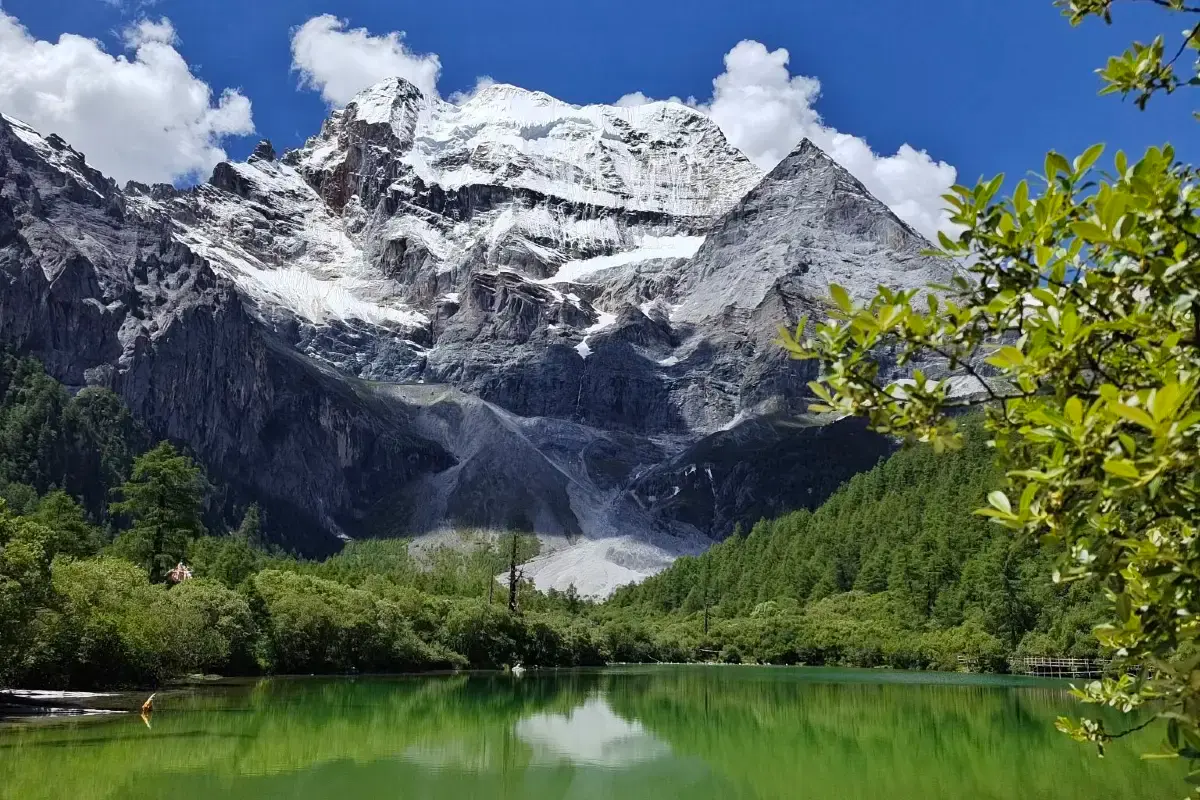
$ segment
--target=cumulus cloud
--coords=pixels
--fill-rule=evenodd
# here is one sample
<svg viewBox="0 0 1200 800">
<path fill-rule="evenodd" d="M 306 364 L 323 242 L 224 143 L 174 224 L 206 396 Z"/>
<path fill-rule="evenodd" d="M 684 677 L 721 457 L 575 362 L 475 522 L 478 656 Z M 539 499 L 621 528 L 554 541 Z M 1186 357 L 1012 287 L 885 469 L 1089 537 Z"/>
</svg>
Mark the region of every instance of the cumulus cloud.
<svg viewBox="0 0 1200 800">
<path fill-rule="evenodd" d="M 647 104 L 654 100 L 640 91 L 629 93 L 622 96 L 614 103 L 619 107 L 634 107 Z"/>
<path fill-rule="evenodd" d="M 854 175 L 901 218 L 928 237 L 935 237 L 938 230 L 950 230 L 949 215 L 944 211 L 941 197 L 956 180 L 956 169 L 905 143 L 892 155 L 876 154 L 865 140 L 826 125 L 814 107 L 821 94 L 818 78 L 789 74 L 789 52 L 782 48 L 772 51 L 759 42 L 747 40 L 737 44 L 724 57 L 725 71 L 713 80 L 713 96 L 704 103 L 691 98 L 686 102 L 710 115 L 731 142 L 761 168 L 770 169 L 783 159 L 803 137 L 809 138 Z M 650 100 L 638 91 L 620 98 L 618 105 L 637 105 Z"/>
<path fill-rule="evenodd" d="M 122 33 L 122 38 L 127 48 L 133 50 L 145 44 L 156 43 L 161 43 L 173 46 L 178 44 L 178 38 L 171 22 L 165 18 L 161 18 L 158 22 L 148 19 L 144 19 L 126 28 Z"/>
<path fill-rule="evenodd" d="M 178 51 L 176 33 L 169 20 L 143 20 L 124 31 L 123 40 L 131 54 L 109 55 L 98 41 L 66 33 L 54 43 L 34 38 L 15 18 L 0 10 L 0 111 L 24 121 L 44 134 L 56 133 L 87 156 L 92 165 L 120 181 L 168 182 L 203 175 L 226 156 L 221 144 L 226 137 L 249 134 L 254 130 L 250 101 L 237 90 L 225 89 L 215 103 L 210 85 L 195 76 Z"/>
<path fill-rule="evenodd" d="M 690 97 L 686 100 L 677 96 L 673 96 L 659 99 L 649 97 L 640 91 L 623 95 L 613 104 L 619 107 L 633 107 L 661 101 L 688 105 L 694 107 L 699 107 L 698 101 L 694 97 Z"/>
<path fill-rule="evenodd" d="M 344 105 L 358 92 L 389 77 L 402 77 L 414 84 L 428 97 L 437 97 L 437 83 L 441 68 L 440 59 L 436 54 L 416 55 L 404 44 L 404 32 L 392 32 L 385 35 L 372 35 L 365 28 L 347 29 L 347 21 L 325 14 L 309 20 L 292 32 L 292 69 L 300 73 L 302 85 L 320 92 L 325 101 L 334 106 Z"/>
<path fill-rule="evenodd" d="M 635 107 L 658 101 L 639 91 L 622 95 L 614 104 L 618 107 Z M 695 98 L 690 98 L 686 101 L 676 96 L 664 99 L 668 102 L 672 102 L 696 106 Z"/>
<path fill-rule="evenodd" d="M 491 76 L 478 76 L 473 88 L 467 91 L 456 91 L 449 96 L 449 101 L 454 104 L 459 105 L 469 101 L 481 92 L 497 83 Z"/>
</svg>

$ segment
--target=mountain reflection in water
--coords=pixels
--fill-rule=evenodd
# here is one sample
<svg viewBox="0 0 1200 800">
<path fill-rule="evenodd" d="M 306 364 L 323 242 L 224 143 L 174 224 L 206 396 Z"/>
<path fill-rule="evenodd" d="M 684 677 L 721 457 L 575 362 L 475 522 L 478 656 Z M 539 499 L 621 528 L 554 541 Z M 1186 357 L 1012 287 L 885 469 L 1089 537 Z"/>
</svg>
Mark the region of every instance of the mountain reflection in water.
<svg viewBox="0 0 1200 800">
<path fill-rule="evenodd" d="M 1104 760 L 1053 730 L 1055 716 L 1081 712 L 1061 683 L 1040 683 L 1000 677 L 837 669 L 667 666 L 575 672 L 530 673 L 520 680 L 497 675 L 384 678 L 268 679 L 161 691 L 151 729 L 133 713 L 0 727 L 0 800 L 185 798 L 327 800 L 387 797 L 405 800 L 589 800 L 746 799 L 945 800 L 973 797 L 995 800 L 1148 800 L 1183 796 L 1182 770 L 1138 757 L 1158 744 L 1156 735 L 1132 736 L 1114 743 Z"/>
<path fill-rule="evenodd" d="M 566 714 L 536 714 L 518 722 L 515 729 L 518 737 L 530 745 L 533 752 L 533 763 L 544 763 L 565 760 L 575 764 L 611 767 L 620 767 L 671 755 L 670 747 L 653 736 L 638 722 L 631 722 L 617 715 L 603 698 L 595 695 Z"/>
</svg>

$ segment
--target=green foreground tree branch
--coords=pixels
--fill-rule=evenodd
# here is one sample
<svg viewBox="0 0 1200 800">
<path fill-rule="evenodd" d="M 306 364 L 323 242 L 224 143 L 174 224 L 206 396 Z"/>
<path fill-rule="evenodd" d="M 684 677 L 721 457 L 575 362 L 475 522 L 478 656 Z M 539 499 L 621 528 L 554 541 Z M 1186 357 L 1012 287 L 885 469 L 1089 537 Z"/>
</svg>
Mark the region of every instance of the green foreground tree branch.
<svg viewBox="0 0 1200 800">
<path fill-rule="evenodd" d="M 1193 759 L 1190 781 L 1200 782 L 1200 551 L 1197 499 L 1200 488 L 1200 186 L 1195 168 L 1178 162 L 1171 146 L 1152 148 L 1137 162 L 1118 151 L 1107 171 L 1097 167 L 1104 148 L 1098 144 L 1071 161 L 1051 151 L 1037 186 L 1022 180 L 1008 199 L 996 200 L 1003 176 L 946 194 L 960 235 L 941 234 L 939 254 L 965 265 L 953 285 L 928 291 L 880 289 L 871 301 L 857 305 L 841 287 L 833 287 L 829 319 L 782 333 L 780 342 L 796 358 L 821 360 L 821 378 L 809 386 L 820 401 L 816 410 L 866 416 L 877 431 L 952 449 L 963 441 L 953 413 L 963 406 L 983 406 L 992 444 L 1007 476 L 1006 490 L 992 492 L 981 514 L 1017 532 L 1065 545 L 1054 581 L 1099 581 L 1111 605 L 1111 619 L 1095 633 L 1117 660 L 1114 675 L 1076 690 L 1080 700 L 1153 716 L 1166 730 L 1162 757 Z M 1183 54 L 1200 50 L 1200 23 L 1186 29 L 1177 50 L 1160 39 L 1149 45 L 1137 44 L 1099 70 L 1105 92 L 1132 96 L 1140 109 L 1154 95 L 1200 84 L 1200 62 L 1181 77 Z M 874 355 L 887 346 L 897 349 L 902 365 L 930 355 L 943 359 L 957 379 L 914 372 L 911 378 L 882 383 Z M 1109 731 L 1101 721 L 1059 719 L 1060 730 L 1099 747 L 1146 723 L 1139 717 L 1124 731 Z M 1073 25 L 1095 16 L 1111 24 L 1114 0 L 1059 0 Z M 1152 0 L 1171 16 L 1195 19 L 1200 9 L 1174 0 Z"/>
</svg>

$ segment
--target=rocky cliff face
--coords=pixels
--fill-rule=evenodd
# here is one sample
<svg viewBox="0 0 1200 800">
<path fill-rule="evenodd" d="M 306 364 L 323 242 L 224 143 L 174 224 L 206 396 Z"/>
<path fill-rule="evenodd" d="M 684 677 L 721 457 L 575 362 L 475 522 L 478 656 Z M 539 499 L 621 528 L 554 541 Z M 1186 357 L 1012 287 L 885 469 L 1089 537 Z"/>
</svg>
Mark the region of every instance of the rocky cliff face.
<svg viewBox="0 0 1200 800">
<path fill-rule="evenodd" d="M 913 285 L 947 279 L 945 267 L 920 255 L 924 242 L 833 161 L 807 141 L 764 177 L 698 111 L 663 102 L 633 109 L 571 106 L 512 86 L 492 86 L 459 106 L 428 99 L 398 78 L 371 88 L 334 115 L 305 147 L 280 156 L 264 141 L 246 163 L 221 163 L 207 184 L 183 192 L 168 186 L 114 185 L 63 141 L 0 118 L 0 340 L 40 357 L 55 376 L 72 385 L 104 383 L 118 391 L 155 434 L 185 442 L 231 490 L 231 506 L 254 497 L 266 506 L 273 536 L 311 551 L 330 549 L 338 536 L 411 535 L 437 541 L 462 528 L 534 530 L 553 552 L 527 569 L 541 585 L 599 593 L 658 570 L 678 554 L 698 551 L 740 522 L 819 502 L 847 476 L 874 463 L 886 445 L 851 421 L 823 425 L 801 414 L 811 366 L 788 362 L 771 342 L 777 328 L 818 305 L 834 280 L 863 295 L 879 283 Z"/>
</svg>

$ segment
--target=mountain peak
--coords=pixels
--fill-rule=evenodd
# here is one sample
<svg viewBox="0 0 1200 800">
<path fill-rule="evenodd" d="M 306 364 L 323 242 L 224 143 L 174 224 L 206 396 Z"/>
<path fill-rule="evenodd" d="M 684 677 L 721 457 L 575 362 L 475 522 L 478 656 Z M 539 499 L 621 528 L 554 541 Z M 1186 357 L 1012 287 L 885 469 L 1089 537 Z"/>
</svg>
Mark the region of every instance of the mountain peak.
<svg viewBox="0 0 1200 800">
<path fill-rule="evenodd" d="M 782 161 L 777 164 L 743 202 L 754 202 L 755 196 L 763 192 L 782 193 L 790 198 L 803 196 L 826 207 L 840 209 L 836 214 L 824 216 L 827 223 L 838 229 L 851 217 L 869 217 L 873 220 L 884 219 L 924 246 L 927 241 L 898 216 L 845 167 L 809 138 L 804 137 Z M 888 235 L 888 240 L 897 245 L 896 237 Z"/>
<path fill-rule="evenodd" d="M 576 106 L 542 93 L 507 84 L 487 85 L 460 104 L 425 97 L 408 80 L 389 78 L 356 95 L 344 110 L 334 112 L 318 136 L 283 161 L 298 168 L 333 207 L 339 210 L 355 194 L 368 207 L 393 188 L 401 197 L 430 190 L 457 194 L 475 186 L 491 186 L 555 198 L 568 204 L 656 214 L 696 221 L 714 216 L 733 206 L 763 174 L 740 151 L 730 145 L 714 122 L 682 105 L 661 104 L 632 108 L 603 105 Z"/>
<path fill-rule="evenodd" d="M 276 152 L 272 144 L 269 139 L 263 139 L 255 147 L 250 157 L 250 160 L 274 161 L 276 158 Z"/>
<path fill-rule="evenodd" d="M 392 76 L 383 79 L 359 91 L 346 105 L 354 104 L 359 105 L 381 97 L 392 100 L 402 97 L 425 97 L 417 86 L 405 78 L 398 76 Z"/>
<path fill-rule="evenodd" d="M 76 150 L 60 136 L 54 133 L 44 136 L 22 120 L 0 113 L 0 133 L 5 132 L 32 149 L 36 156 L 56 171 L 77 184 L 88 193 L 101 197 L 107 196 L 114 184 L 88 163 L 84 154 Z"/>
<path fill-rule="evenodd" d="M 466 99 L 463 105 L 476 104 L 485 104 L 515 100 L 527 100 L 541 106 L 553 106 L 576 107 L 541 91 L 529 90 L 509 83 L 493 83 L 481 89 Z"/>
<path fill-rule="evenodd" d="M 944 262 L 920 255 L 929 243 L 896 215 L 843 166 L 808 138 L 804 138 L 710 231 L 687 276 L 687 294 L 675 318 L 692 321 L 714 318 L 733 308 L 748 312 L 764 306 L 783 284 L 802 286 L 811 298 L 826 294 L 831 283 L 841 284 L 857 298 L 868 298 L 878 285 L 916 287 L 948 281 L 951 271 Z"/>
<path fill-rule="evenodd" d="M 420 89 L 406 79 L 396 76 L 387 78 L 359 92 L 347 103 L 344 113 L 350 114 L 355 120 L 371 124 L 393 124 L 399 110 L 412 108 L 426 100 Z"/>
<path fill-rule="evenodd" d="M 768 177 L 773 180 L 779 180 L 816 170 L 832 169 L 833 171 L 849 175 L 848 171 L 820 147 L 808 137 L 803 137 L 784 159 L 779 162 L 770 172 Z"/>
</svg>

